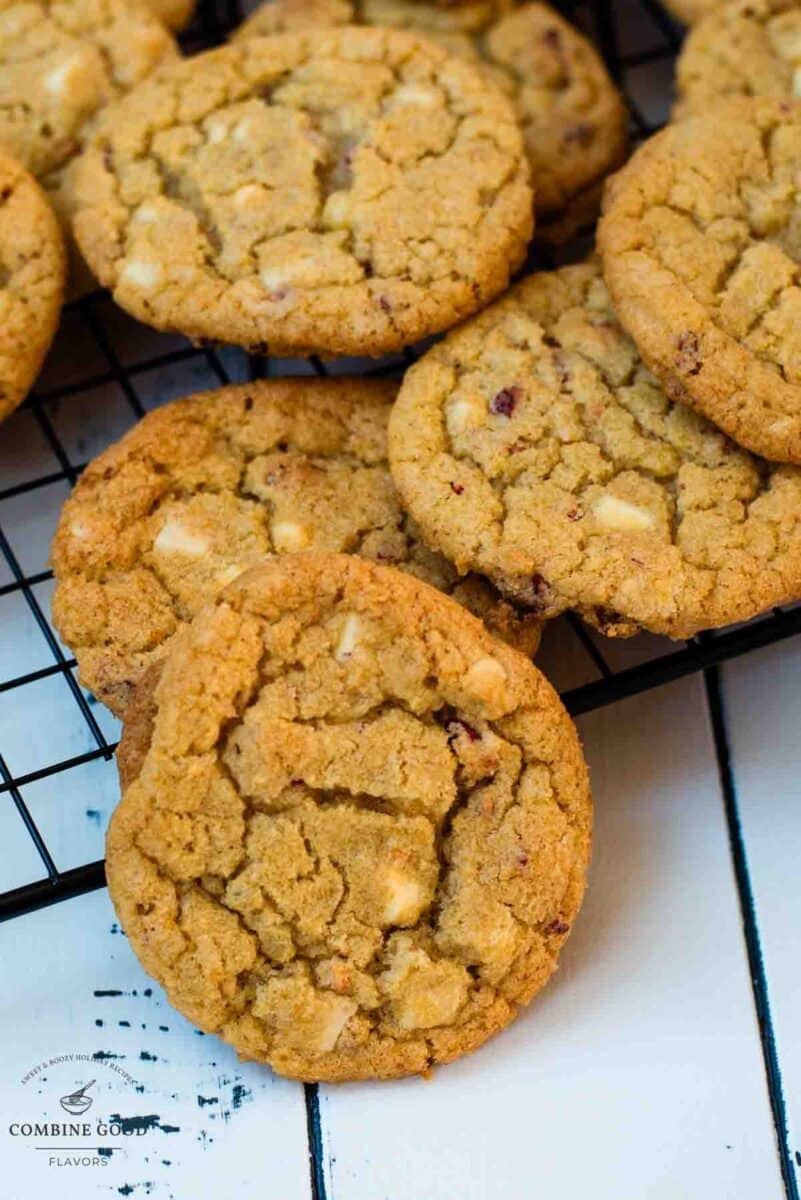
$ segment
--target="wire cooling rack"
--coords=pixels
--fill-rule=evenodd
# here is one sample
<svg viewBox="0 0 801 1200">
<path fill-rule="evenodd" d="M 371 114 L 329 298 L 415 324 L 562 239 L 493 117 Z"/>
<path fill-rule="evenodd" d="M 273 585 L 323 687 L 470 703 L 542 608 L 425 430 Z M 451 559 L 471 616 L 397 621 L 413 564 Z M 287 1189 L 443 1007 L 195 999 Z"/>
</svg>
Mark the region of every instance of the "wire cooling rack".
<svg viewBox="0 0 801 1200">
<path fill-rule="evenodd" d="M 181 339 L 155 333 L 128 320 L 101 291 L 68 306 L 60 334 L 38 387 L 3 431 L 4 457 L 0 457 L 0 800 L 9 800 L 39 860 L 28 881 L 0 892 L 0 920 L 104 886 L 104 872 L 101 858 L 65 867 L 49 842 L 27 796 L 39 784 L 55 781 L 50 797 L 71 797 L 70 775 L 96 761 L 107 763 L 104 788 L 115 788 L 113 757 L 118 727 L 77 681 L 75 661 L 60 643 L 50 624 L 47 548 L 61 502 L 88 459 L 159 401 L 207 386 L 290 370 L 325 374 L 328 369 L 317 358 L 289 363 L 249 358 L 239 351 L 195 347 Z M 580 714 L 695 672 L 712 670 L 723 661 L 801 632 L 801 609 L 780 610 L 746 625 L 677 644 L 641 638 L 640 662 L 620 668 L 617 648 L 572 619 L 561 622 L 560 639 L 570 638 L 582 648 L 585 680 L 561 691 L 570 712 Z M 680 31 L 655 0 L 630 0 L 621 4 L 595 0 L 563 6 L 595 41 L 627 98 L 635 141 L 650 134 L 664 121 Z M 196 21 L 182 39 L 189 53 L 221 41 L 243 16 L 239 0 L 202 0 Z M 77 720 L 83 734 L 68 746 L 78 752 L 52 758 L 64 722 L 73 730 Z M 46 688 L 44 724 L 31 739 L 30 730 Z M 101 815 L 90 807 L 74 816 Z"/>
</svg>

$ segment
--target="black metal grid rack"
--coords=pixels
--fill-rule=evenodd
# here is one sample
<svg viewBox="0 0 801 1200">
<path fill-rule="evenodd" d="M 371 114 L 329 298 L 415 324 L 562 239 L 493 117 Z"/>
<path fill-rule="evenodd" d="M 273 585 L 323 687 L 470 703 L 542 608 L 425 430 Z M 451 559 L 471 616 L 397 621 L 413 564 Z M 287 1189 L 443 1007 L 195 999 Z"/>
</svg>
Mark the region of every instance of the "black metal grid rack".
<svg viewBox="0 0 801 1200">
<path fill-rule="evenodd" d="M 55 485 L 72 486 L 85 463 L 80 444 L 66 445 L 56 416 L 59 405 L 101 389 L 114 389 L 130 425 L 147 411 L 145 380 L 187 368 L 196 375 L 200 387 L 281 371 L 280 365 L 235 351 L 200 348 L 139 329 L 122 350 L 107 296 L 98 292 L 69 306 L 66 321 L 92 349 L 90 369 L 76 370 L 74 340 L 68 332 L 55 347 L 45 375 L 18 415 L 47 452 L 48 469 L 21 473 L 16 459 L 13 483 L 0 477 L 0 603 L 13 596 L 22 601 L 28 622 L 42 640 L 35 669 L 6 671 L 0 635 L 0 701 L 24 699 L 24 691 L 52 679 L 64 690 L 61 700 L 83 724 L 88 749 L 54 762 L 38 761 L 16 771 L 9 763 L 14 750 L 0 720 L 0 807 L 10 804 L 42 863 L 41 877 L 0 894 L 0 921 L 104 886 L 102 859 L 61 870 L 25 799 L 25 789 L 46 779 L 60 779 L 92 762 L 105 760 L 107 771 L 113 772 L 114 739 L 95 702 L 78 684 L 73 660 L 61 646 L 50 625 L 45 592 L 51 576 L 42 555 L 32 568 L 25 549 L 27 531 L 8 522 L 21 501 L 35 506 L 36 497 Z M 621 656 L 574 618 L 562 622 L 564 637 L 573 638 L 585 660 L 587 681 L 562 692 L 571 713 L 582 714 L 696 672 L 703 672 L 717 754 L 783 1176 L 788 1200 L 798 1200 L 798 1188 L 787 1139 L 785 1111 L 753 903 L 730 769 L 718 667 L 721 662 L 801 633 L 801 607 L 773 612 L 749 624 L 675 644 L 650 639 L 638 663 L 618 670 L 611 664 Z M 680 44 L 681 32 L 656 0 L 565 0 L 561 7 L 595 40 L 628 102 L 635 141 L 655 131 L 666 118 L 673 62 Z M 200 0 L 198 18 L 181 40 L 189 53 L 220 41 L 242 18 L 240 0 Z M 306 1087 L 313 1195 L 325 1197 L 316 1088 Z M 304 369 L 325 375 L 325 365 L 313 358 Z"/>
</svg>

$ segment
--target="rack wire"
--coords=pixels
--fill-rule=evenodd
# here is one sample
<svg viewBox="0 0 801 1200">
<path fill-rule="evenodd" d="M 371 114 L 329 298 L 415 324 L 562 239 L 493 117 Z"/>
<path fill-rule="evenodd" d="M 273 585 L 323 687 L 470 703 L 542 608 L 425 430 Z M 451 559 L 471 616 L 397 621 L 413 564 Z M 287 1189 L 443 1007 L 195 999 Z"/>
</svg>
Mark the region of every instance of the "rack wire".
<svg viewBox="0 0 801 1200">
<path fill-rule="evenodd" d="M 52 784 L 64 803 L 76 806 L 75 819 L 100 813 L 78 810 L 78 797 L 87 797 L 80 784 L 69 784 L 90 764 L 99 767 L 112 803 L 116 790 L 114 761 L 117 726 L 78 682 L 75 663 L 50 626 L 48 594 L 53 579 L 45 558 L 59 502 L 78 478 L 86 461 L 159 401 L 203 387 L 283 372 L 288 364 L 249 357 L 238 351 L 195 346 L 128 322 L 101 291 L 68 306 L 62 332 L 36 390 L 4 428 L 0 446 L 0 839 L 10 815 L 39 864 L 25 882 L 0 893 L 0 921 L 101 888 L 105 884 L 103 860 L 85 858 L 65 868 L 30 800 L 31 788 Z M 786 1117 L 755 915 L 731 775 L 719 668 L 725 661 L 801 633 L 801 607 L 775 611 L 750 623 L 676 644 L 643 637 L 633 666 L 628 652 L 623 666 L 618 649 L 571 617 L 560 622 L 556 638 L 572 640 L 572 654 L 583 659 L 583 678 L 562 689 L 564 703 L 574 715 L 586 713 L 694 673 L 703 672 L 737 881 L 780 1160 L 788 1200 L 798 1200 L 798 1188 L 787 1135 Z M 657 130 L 667 117 L 673 64 L 682 33 L 656 0 L 566 0 L 559 6 L 594 39 L 627 100 L 635 142 Z M 191 53 L 221 41 L 243 16 L 240 0 L 200 0 L 198 17 L 181 41 Z M 317 1087 L 306 1085 L 311 1191 L 316 1200 L 326 1200 Z M 70 754 L 50 754 L 60 722 L 81 730 Z M 48 689 L 47 727 L 34 736 L 26 714 L 39 712 L 40 689 Z M 289 365 L 294 372 L 326 374 L 325 364 L 315 359 Z M 71 405 L 80 415 L 68 430 L 63 417 Z M 6 604 L 15 604 L 16 620 L 5 621 Z M 528 267 L 552 265 L 535 256 Z M 59 803 L 49 791 L 46 804 Z"/>
</svg>

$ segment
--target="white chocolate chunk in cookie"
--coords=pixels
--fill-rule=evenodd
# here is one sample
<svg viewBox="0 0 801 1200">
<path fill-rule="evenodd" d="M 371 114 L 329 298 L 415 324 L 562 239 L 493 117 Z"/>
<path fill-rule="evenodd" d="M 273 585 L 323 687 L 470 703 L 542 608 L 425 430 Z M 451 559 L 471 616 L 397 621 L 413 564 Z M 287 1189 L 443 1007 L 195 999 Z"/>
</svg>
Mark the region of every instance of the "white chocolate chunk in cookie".
<svg viewBox="0 0 801 1200">
<path fill-rule="evenodd" d="M 351 207 L 351 199 L 349 193 L 345 191 L 337 191 L 330 194 L 323 209 L 323 223 L 330 228 L 343 228 L 348 226 Z"/>
<path fill-rule="evenodd" d="M 416 922 L 426 904 L 426 895 L 419 880 L 393 867 L 385 874 L 384 883 L 389 898 L 384 909 L 384 920 L 387 925 L 408 925 Z"/>
<path fill-rule="evenodd" d="M 389 969 L 380 977 L 380 986 L 388 997 L 393 1014 L 400 1027 L 405 1029 L 430 1028 L 452 1023 L 467 998 L 470 978 L 465 968 L 451 961 L 434 961 L 422 949 L 415 947 L 409 935 L 402 935 L 394 939 Z"/>
<path fill-rule="evenodd" d="M 256 989 L 256 999 L 253 1006 L 254 1013 L 269 1024 L 274 1026 L 287 1044 L 315 1054 L 328 1053 L 334 1049 L 345 1026 L 358 1007 L 354 1000 L 315 988 L 308 979 L 301 976 L 291 976 L 286 978 L 274 977 Z"/>
<path fill-rule="evenodd" d="M 439 90 L 417 84 L 407 84 L 397 88 L 390 99 L 391 108 L 403 105 L 416 105 L 429 109 L 436 107 L 442 102 L 442 95 Z"/>
<path fill-rule="evenodd" d="M 495 659 L 491 657 L 484 657 L 473 663 L 465 677 L 465 687 L 467 691 L 472 693 L 481 699 L 491 703 L 502 696 L 505 686 L 507 677 L 503 666 Z"/>
<path fill-rule="evenodd" d="M 153 543 L 153 551 L 158 554 L 169 554 L 174 553 L 197 558 L 208 552 L 210 546 L 207 538 L 192 531 L 178 519 L 173 517 L 167 519 Z"/>
<path fill-rule="evenodd" d="M 345 661 L 351 657 L 358 643 L 360 626 L 359 618 L 354 614 L 349 614 L 345 620 L 340 638 L 335 654 L 336 660 L 340 662 Z"/>
<path fill-rule="evenodd" d="M 157 210 L 154 204 L 150 202 L 144 202 L 137 208 L 133 214 L 132 219 L 137 225 L 147 225 L 155 223 L 158 218 Z"/>
<path fill-rule="evenodd" d="M 119 282 L 131 284 L 144 290 L 152 290 L 158 286 L 164 276 L 161 267 L 156 263 L 132 259 L 125 262 L 120 272 Z"/>
<path fill-rule="evenodd" d="M 654 517 L 649 511 L 611 494 L 607 493 L 599 497 L 592 506 L 592 512 L 597 522 L 607 529 L 624 532 L 642 532 L 654 528 Z"/>
<path fill-rule="evenodd" d="M 478 406 L 465 399 L 457 399 L 446 406 L 446 420 L 448 431 L 451 436 L 456 436 L 483 423 L 483 414 Z"/>
<path fill-rule="evenodd" d="M 316 1042 L 316 1049 L 321 1053 L 326 1053 L 333 1050 L 346 1023 L 356 1011 L 358 1006 L 353 1000 L 342 998 L 330 998 L 326 1008 L 321 1014 Z"/>
<path fill-rule="evenodd" d="M 43 82 L 45 90 L 52 95 L 59 97 L 72 93 L 75 99 L 79 98 L 82 82 L 86 83 L 86 64 L 81 55 L 75 55 L 65 60 L 51 70 L 44 78 Z"/>
<path fill-rule="evenodd" d="M 261 282 L 267 290 L 272 292 L 279 291 L 287 285 L 289 281 L 286 272 L 273 268 L 266 268 L 260 273 Z"/>
<path fill-rule="evenodd" d="M 275 550 L 280 553 L 289 553 L 301 551 L 310 546 L 313 540 L 309 530 L 299 523 L 287 520 L 278 520 L 272 523 L 271 536 Z"/>
</svg>

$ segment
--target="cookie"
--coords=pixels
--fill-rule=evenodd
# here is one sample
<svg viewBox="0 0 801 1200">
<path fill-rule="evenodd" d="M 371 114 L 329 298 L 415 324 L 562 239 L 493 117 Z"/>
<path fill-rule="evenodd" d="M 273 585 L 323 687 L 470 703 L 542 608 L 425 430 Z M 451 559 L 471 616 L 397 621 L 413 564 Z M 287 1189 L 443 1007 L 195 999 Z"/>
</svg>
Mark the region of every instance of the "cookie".
<svg viewBox="0 0 801 1200">
<path fill-rule="evenodd" d="M 801 343 L 798 332 L 801 315 L 798 256 L 801 205 L 796 187 L 801 156 L 801 105 L 769 100 L 731 100 L 714 110 L 671 126 L 645 143 L 608 187 L 598 238 L 605 275 L 618 316 L 633 337 L 647 366 L 658 376 L 669 395 L 695 408 L 747 449 L 776 461 L 801 462 Z"/>
<path fill-rule="evenodd" d="M 23 400 L 34 382 L 57 328 L 64 289 L 65 257 L 61 234 L 55 217 L 43 193 L 30 174 L 10 158 L 0 153 L 0 420 L 5 419 Z"/>
<path fill-rule="evenodd" d="M 0 0 L 0 148 L 13 156 L 38 178 L 63 227 L 69 260 L 69 298 L 76 298 L 96 286 L 72 239 L 70 229 L 71 207 L 70 169 L 101 112 L 107 104 L 139 82 L 145 75 L 178 53 L 176 43 L 146 5 L 122 0 L 70 0 L 69 4 L 52 0 Z M 150 8 L 162 1 L 152 0 Z"/>
<path fill-rule="evenodd" d="M 526 614 L 519 614 L 487 584 L 475 578 L 463 580 L 442 557 L 427 550 L 401 508 L 386 464 L 386 427 L 397 384 L 379 379 L 265 380 L 194 396 L 157 409 L 87 467 L 63 511 L 52 552 L 57 585 L 53 603 L 54 622 L 78 659 L 82 682 L 120 716 L 142 671 L 164 655 L 179 629 L 227 583 L 267 555 L 314 548 L 355 553 L 402 568 L 451 593 L 528 655 L 536 651 L 540 622 Z"/>
<path fill-rule="evenodd" d="M 646 368 L 617 320 L 596 262 L 529 277 L 501 300 L 431 350 L 407 373 L 389 425 L 390 465 L 401 495 L 425 537 L 461 568 L 484 572 L 510 597 L 548 618 L 572 607 L 608 635 L 626 635 L 640 628 L 677 638 L 750 617 L 768 607 L 801 598 L 801 471 L 754 459 L 684 405 L 670 399 Z"/>
<path fill-rule="evenodd" d="M 586 770 L 576 732 L 554 691 L 536 668 L 452 600 L 408 575 L 351 556 L 304 554 L 273 558 L 245 574 L 201 612 L 175 643 L 153 693 L 143 698 L 146 754 L 128 762 L 129 783 L 109 826 L 106 867 L 111 897 L 134 952 L 188 1020 L 284 1075 L 305 1080 L 387 1078 L 422 1072 L 473 1050 L 514 1018 L 550 977 L 581 902 L 590 844 L 591 807 Z"/>
<path fill-rule="evenodd" d="M 173 31 L 180 31 L 186 27 L 194 14 L 196 4 L 196 0 L 143 0 L 147 8 L 164 24 Z"/>
<path fill-rule="evenodd" d="M 503 97 L 474 70 L 424 40 L 399 31 L 348 27 L 254 39 L 196 56 L 157 74 L 120 102 L 76 170 L 76 237 L 92 269 L 122 307 L 157 328 L 244 345 L 256 351 L 371 355 L 393 350 L 450 325 L 490 301 L 523 259 L 532 224 L 528 168 L 515 118 Z"/>
<path fill-rule="evenodd" d="M 97 112 L 155 68 L 178 54 L 173 39 L 146 7 L 123 0 L 70 0 L 70 4 L 51 0 L 0 0 L 0 146 L 40 179 L 61 168 L 79 153 Z"/>
<path fill-rule="evenodd" d="M 577 228 L 595 219 L 600 201 L 600 180 L 624 160 L 627 143 L 626 109 L 597 52 L 582 35 L 546 4 L 528 3 L 516 8 L 507 0 L 443 8 L 407 0 L 276 0 L 262 5 L 235 34 L 237 39 L 311 26 L 359 23 L 405 28 L 425 35 L 450 53 L 474 65 L 509 98 L 521 126 L 534 182 L 538 237 L 561 242 Z"/>
<path fill-rule="evenodd" d="M 676 86 L 678 100 L 673 113 L 674 119 L 680 119 L 695 112 L 703 113 L 719 99 L 734 96 L 776 97 L 791 100 L 801 94 L 801 10 L 795 0 L 736 0 L 714 9 L 693 28 L 685 42 L 676 64 Z"/>
</svg>

